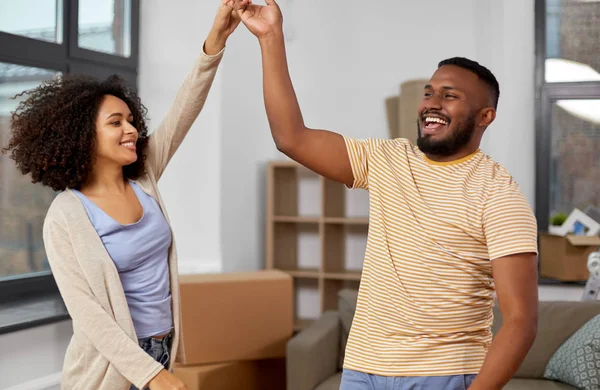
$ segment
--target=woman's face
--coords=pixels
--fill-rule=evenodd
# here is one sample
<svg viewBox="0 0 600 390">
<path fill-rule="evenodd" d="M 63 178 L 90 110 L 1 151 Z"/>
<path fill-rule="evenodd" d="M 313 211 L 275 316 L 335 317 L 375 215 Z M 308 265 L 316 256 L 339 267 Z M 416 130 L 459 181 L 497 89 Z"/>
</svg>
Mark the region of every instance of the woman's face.
<svg viewBox="0 0 600 390">
<path fill-rule="evenodd" d="M 123 100 L 111 95 L 106 95 L 99 107 L 98 114 L 96 121 L 96 164 L 116 164 L 120 166 L 126 166 L 134 163 L 137 159 L 136 146 L 138 138 L 138 133 L 136 128 L 132 124 L 133 120 L 133 116 L 128 106 Z"/>
</svg>

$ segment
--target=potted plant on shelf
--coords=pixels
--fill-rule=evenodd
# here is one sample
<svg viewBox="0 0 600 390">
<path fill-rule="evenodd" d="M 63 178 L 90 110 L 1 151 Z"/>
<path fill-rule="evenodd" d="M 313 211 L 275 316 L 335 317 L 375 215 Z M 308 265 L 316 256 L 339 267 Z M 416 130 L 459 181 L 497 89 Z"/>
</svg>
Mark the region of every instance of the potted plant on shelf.
<svg viewBox="0 0 600 390">
<path fill-rule="evenodd" d="M 560 233 L 560 229 L 563 224 L 566 220 L 568 216 L 564 213 L 555 213 L 550 219 L 550 224 L 548 230 L 549 233 L 552 234 L 563 235 Z"/>
</svg>

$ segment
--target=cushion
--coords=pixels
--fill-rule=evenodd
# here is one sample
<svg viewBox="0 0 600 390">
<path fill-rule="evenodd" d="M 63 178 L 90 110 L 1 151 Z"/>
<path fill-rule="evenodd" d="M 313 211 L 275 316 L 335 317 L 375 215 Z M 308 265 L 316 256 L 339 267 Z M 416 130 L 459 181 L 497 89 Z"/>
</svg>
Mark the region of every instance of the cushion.
<svg viewBox="0 0 600 390">
<path fill-rule="evenodd" d="M 560 347 L 551 358 L 546 368 L 545 377 L 549 379 L 556 380 L 572 385 L 585 390 L 592 389 L 600 389 L 600 315 L 593 318 L 577 331 L 564 343 Z"/>
<path fill-rule="evenodd" d="M 340 372 L 330 377 L 316 387 L 315 390 L 339 390 L 341 382 L 342 372 Z"/>
<path fill-rule="evenodd" d="M 350 289 L 341 289 L 338 293 L 338 311 L 340 315 L 341 323 L 341 346 L 339 367 L 343 367 L 343 362 L 345 349 L 357 303 L 358 291 Z"/>
<path fill-rule="evenodd" d="M 558 382 L 548 380 L 540 379 L 511 379 L 507 385 L 503 387 L 503 390 L 577 390 L 577 388 L 569 385 Z"/>
<path fill-rule="evenodd" d="M 537 337 L 527 356 L 515 375 L 518 378 L 542 379 L 547 365 L 556 350 L 574 333 L 592 318 L 600 313 L 600 301 L 589 301 L 547 302 L 541 301 L 539 305 L 539 311 Z M 494 312 L 494 322 L 492 331 L 495 335 L 502 324 L 502 316 L 497 303 Z"/>
</svg>

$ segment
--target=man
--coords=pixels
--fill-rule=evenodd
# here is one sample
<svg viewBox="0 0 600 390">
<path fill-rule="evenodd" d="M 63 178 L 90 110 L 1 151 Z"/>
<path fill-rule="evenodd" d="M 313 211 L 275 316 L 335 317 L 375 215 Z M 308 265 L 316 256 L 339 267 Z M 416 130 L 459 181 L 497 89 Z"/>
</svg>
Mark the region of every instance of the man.
<svg viewBox="0 0 600 390">
<path fill-rule="evenodd" d="M 241 13 L 242 21 L 259 40 L 263 59 L 265 105 L 274 141 L 280 151 L 319 174 L 352 187 L 370 191 L 370 219 L 368 240 L 357 307 L 345 354 L 341 390 L 384 389 L 458 389 L 484 390 L 501 389 L 517 370 L 534 340 L 537 326 L 537 226 L 531 211 L 518 186 L 506 170 L 478 149 L 483 133 L 495 118 L 499 92 L 498 83 L 491 72 L 475 62 L 462 58 L 443 60 L 426 86 L 418 114 L 419 139 L 416 146 L 404 139 L 384 140 L 356 140 L 329 131 L 306 129 L 288 72 L 282 28 L 282 14 L 274 0 L 266 0 L 267 6 L 250 5 Z M 492 343 L 491 329 L 495 293 L 505 320 Z"/>
</svg>

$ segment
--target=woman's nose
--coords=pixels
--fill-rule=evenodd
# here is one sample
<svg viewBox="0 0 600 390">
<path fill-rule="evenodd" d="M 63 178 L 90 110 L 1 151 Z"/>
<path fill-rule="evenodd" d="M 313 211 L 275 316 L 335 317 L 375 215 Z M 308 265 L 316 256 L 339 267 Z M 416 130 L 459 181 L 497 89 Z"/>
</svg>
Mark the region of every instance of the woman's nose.
<svg viewBox="0 0 600 390">
<path fill-rule="evenodd" d="M 131 123 L 127 122 L 127 124 L 125 126 L 125 132 L 128 134 L 137 133 L 137 129 Z"/>
</svg>

